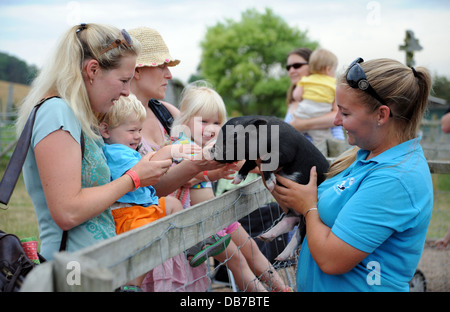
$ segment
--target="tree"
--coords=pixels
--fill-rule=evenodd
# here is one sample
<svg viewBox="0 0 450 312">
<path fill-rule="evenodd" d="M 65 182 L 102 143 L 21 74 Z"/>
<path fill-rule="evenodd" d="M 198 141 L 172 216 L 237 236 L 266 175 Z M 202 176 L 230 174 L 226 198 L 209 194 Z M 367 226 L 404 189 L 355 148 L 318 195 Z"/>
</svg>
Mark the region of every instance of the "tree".
<svg viewBox="0 0 450 312">
<path fill-rule="evenodd" d="M 317 43 L 308 39 L 306 33 L 290 27 L 283 19 L 273 13 L 271 9 L 266 9 L 264 14 L 260 14 L 254 9 L 249 9 L 243 13 L 239 22 L 228 20 L 208 28 L 204 39 L 201 43 L 202 51 L 202 57 L 199 76 L 203 77 L 213 84 L 226 103 L 229 115 L 243 115 L 256 114 L 282 116 L 286 112 L 285 98 L 290 82 L 284 67 L 288 53 L 297 47 L 308 47 L 312 49 L 317 48 Z"/>
<path fill-rule="evenodd" d="M 37 74 L 38 70 L 36 66 L 34 65 L 29 66 L 25 61 L 21 60 L 16 57 L 0 52 L 0 80 L 11 82 L 19 83 L 29 85 Z"/>
<path fill-rule="evenodd" d="M 433 85 L 431 94 L 437 97 L 444 99 L 449 103 L 450 103 L 450 81 L 444 76 L 440 76 L 436 74 L 433 78 Z"/>
</svg>

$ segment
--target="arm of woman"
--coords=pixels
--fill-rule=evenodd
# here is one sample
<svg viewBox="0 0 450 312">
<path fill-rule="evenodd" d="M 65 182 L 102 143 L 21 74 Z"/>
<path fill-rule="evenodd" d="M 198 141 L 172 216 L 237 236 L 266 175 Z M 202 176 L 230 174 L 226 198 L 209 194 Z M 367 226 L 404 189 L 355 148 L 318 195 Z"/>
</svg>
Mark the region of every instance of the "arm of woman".
<svg viewBox="0 0 450 312">
<path fill-rule="evenodd" d="M 81 188 L 81 148 L 71 134 L 63 130 L 58 130 L 49 134 L 35 146 L 35 154 L 40 176 L 48 207 L 54 221 L 63 230 L 68 230 L 98 215 L 126 193 L 135 189 L 131 176 L 125 175 L 105 185 L 87 188 Z M 169 168 L 171 161 L 149 162 L 150 154 L 132 168 L 141 177 L 141 184 L 145 186 L 156 182 L 163 173 Z"/>
<path fill-rule="evenodd" d="M 213 160 L 184 160 L 179 164 L 170 168 L 170 169 L 153 187 L 155 188 L 157 196 L 161 197 L 166 196 L 170 194 L 185 184 L 190 180 L 195 177 L 198 173 L 203 171 L 217 169 L 225 166 L 225 164 L 221 164 Z"/>
<path fill-rule="evenodd" d="M 331 111 L 321 116 L 308 119 L 303 119 L 295 117 L 290 122 L 291 125 L 299 131 L 315 130 L 320 129 L 326 129 L 330 128 L 334 126 L 334 120 L 338 109 L 336 104 L 337 103 L 333 102 Z"/>
<path fill-rule="evenodd" d="M 289 207 L 301 214 L 306 216 L 306 229 L 308 245 L 312 256 L 322 271 L 327 274 L 342 274 L 349 271 L 365 258 L 368 254 L 357 249 L 348 244 L 333 234 L 330 228 L 324 224 L 321 220 L 317 210 L 308 210 L 317 206 L 317 174 L 314 166 L 311 170 L 311 175 L 310 182 L 306 185 L 302 185 L 278 175 L 276 177 L 278 182 L 285 186 L 276 185 L 272 194 L 280 205 L 284 207 Z"/>
</svg>

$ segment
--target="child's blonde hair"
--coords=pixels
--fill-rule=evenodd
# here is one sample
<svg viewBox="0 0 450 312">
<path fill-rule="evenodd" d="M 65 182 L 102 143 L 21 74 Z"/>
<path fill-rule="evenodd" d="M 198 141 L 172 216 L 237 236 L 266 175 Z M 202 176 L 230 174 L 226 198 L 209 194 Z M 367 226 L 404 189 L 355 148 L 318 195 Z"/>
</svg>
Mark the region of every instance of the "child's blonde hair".
<svg viewBox="0 0 450 312">
<path fill-rule="evenodd" d="M 134 94 L 130 94 L 128 97 L 122 96 L 116 101 L 109 111 L 100 118 L 99 122 L 105 122 L 110 128 L 114 128 L 120 126 L 126 120 L 131 117 L 133 120 L 137 120 L 140 122 L 144 122 L 146 118 L 146 111 L 144 107 Z"/>
<path fill-rule="evenodd" d="M 180 114 L 174 121 L 172 129 L 180 128 L 176 126 L 187 125 L 192 118 L 198 116 L 208 117 L 217 114 L 219 117 L 220 124 L 222 125 L 226 122 L 227 118 L 226 108 L 222 97 L 212 88 L 210 84 L 205 81 L 197 81 L 187 86 L 182 92 L 180 106 L 179 105 Z M 178 135 L 178 133 L 174 133 L 171 135 Z"/>
<path fill-rule="evenodd" d="M 338 59 L 335 54 L 328 50 L 320 48 L 313 51 L 310 57 L 309 62 L 309 66 L 311 74 L 323 74 L 328 68 L 336 70 L 338 63 Z"/>
</svg>

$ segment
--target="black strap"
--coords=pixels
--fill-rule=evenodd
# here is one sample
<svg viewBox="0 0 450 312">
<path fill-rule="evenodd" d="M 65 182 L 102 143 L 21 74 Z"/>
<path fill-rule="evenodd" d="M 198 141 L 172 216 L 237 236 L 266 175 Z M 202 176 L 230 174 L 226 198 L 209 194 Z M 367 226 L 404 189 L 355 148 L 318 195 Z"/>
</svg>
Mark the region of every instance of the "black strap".
<svg viewBox="0 0 450 312">
<path fill-rule="evenodd" d="M 17 143 L 0 183 L 0 203 L 7 205 L 9 201 L 17 182 L 21 172 L 24 161 L 25 161 L 29 146 L 31 141 L 32 131 L 35 119 L 36 113 L 39 108 L 46 99 L 43 99 L 33 108 L 29 116 L 22 132 Z"/>
<path fill-rule="evenodd" d="M 170 129 L 174 120 L 173 116 L 171 114 L 168 110 L 162 103 L 155 99 L 150 99 L 148 103 L 149 108 L 152 109 L 153 112 L 164 127 L 167 133 L 170 135 Z"/>
<path fill-rule="evenodd" d="M 63 230 L 62 237 L 59 250 L 61 253 L 61 251 L 65 251 L 66 249 L 67 240 L 68 236 L 68 231 L 64 231 Z"/>
</svg>

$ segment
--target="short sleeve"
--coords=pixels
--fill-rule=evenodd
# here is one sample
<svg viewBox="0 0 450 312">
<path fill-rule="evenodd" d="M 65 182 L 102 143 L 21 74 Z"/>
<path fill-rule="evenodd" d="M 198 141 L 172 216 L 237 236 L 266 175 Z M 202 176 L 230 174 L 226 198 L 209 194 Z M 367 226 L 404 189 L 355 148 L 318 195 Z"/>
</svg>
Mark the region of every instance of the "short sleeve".
<svg viewBox="0 0 450 312">
<path fill-rule="evenodd" d="M 81 132 L 81 126 L 72 110 L 65 102 L 65 101 L 59 98 L 53 98 L 44 102 L 36 113 L 36 117 L 33 129 L 32 144 L 33 148 L 44 138 L 51 133 L 57 130 L 61 129 L 69 132 L 76 141 L 80 144 Z"/>
<path fill-rule="evenodd" d="M 338 215 L 332 228 L 332 232 L 341 239 L 352 246 L 364 252 L 370 253 L 380 245 L 395 232 L 401 232 L 411 226 L 419 212 L 414 206 L 411 200 L 411 197 L 407 189 L 400 179 L 383 175 L 373 175 L 365 180 L 358 190 L 346 204 Z"/>
</svg>

